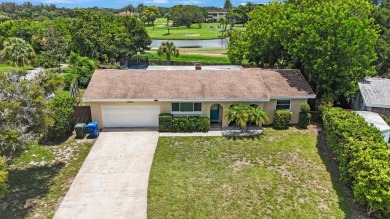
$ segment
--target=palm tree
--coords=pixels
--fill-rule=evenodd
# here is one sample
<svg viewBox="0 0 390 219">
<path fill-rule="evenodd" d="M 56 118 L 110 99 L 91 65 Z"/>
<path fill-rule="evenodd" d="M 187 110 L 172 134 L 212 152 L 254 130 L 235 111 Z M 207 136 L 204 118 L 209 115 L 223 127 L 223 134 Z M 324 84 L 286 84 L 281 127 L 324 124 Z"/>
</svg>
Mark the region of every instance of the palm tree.
<svg viewBox="0 0 390 219">
<path fill-rule="evenodd" d="M 171 14 L 170 13 L 166 13 L 164 16 L 167 20 L 167 26 L 166 24 L 168 31 L 168 36 L 170 34 L 169 31 L 169 21 L 171 18 Z"/>
<path fill-rule="evenodd" d="M 166 54 L 166 56 L 167 64 L 170 65 L 171 63 L 171 55 L 178 57 L 179 55 L 179 51 L 176 47 L 173 42 L 172 42 L 166 41 L 168 42 L 163 42 L 157 51 L 157 53 L 160 57 L 162 54 Z"/>
<path fill-rule="evenodd" d="M 35 59 L 36 59 L 36 55 L 34 50 L 31 45 L 21 38 L 13 37 L 5 41 L 4 46 L 4 48 L 1 54 L 3 59 L 5 60 L 12 65 L 20 67 L 25 65 L 28 64 L 32 64 Z"/>
<path fill-rule="evenodd" d="M 235 122 L 238 127 L 240 127 L 241 131 L 244 132 L 244 127 L 246 127 L 245 133 L 246 132 L 247 132 L 249 128 L 247 125 L 248 122 L 251 121 L 256 123 L 258 126 L 260 122 L 264 123 L 267 120 L 269 120 L 267 112 L 264 111 L 257 107 L 257 108 L 247 105 L 239 104 L 235 104 L 230 107 L 227 111 L 225 115 L 225 118 L 227 118 L 229 123 L 231 122 Z"/>
</svg>

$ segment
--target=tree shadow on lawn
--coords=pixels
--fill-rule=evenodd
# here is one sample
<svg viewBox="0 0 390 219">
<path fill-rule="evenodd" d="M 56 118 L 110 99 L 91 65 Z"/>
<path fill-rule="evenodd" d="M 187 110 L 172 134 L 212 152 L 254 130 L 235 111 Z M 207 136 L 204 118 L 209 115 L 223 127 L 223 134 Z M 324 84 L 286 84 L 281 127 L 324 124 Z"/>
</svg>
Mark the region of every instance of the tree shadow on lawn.
<svg viewBox="0 0 390 219">
<path fill-rule="evenodd" d="M 57 163 L 51 166 L 33 167 L 29 168 L 20 170 L 11 170 L 9 173 L 9 186 L 7 195 L 2 199 L 0 199 L 0 218 L 25 218 L 29 212 L 30 209 L 36 204 L 32 200 L 37 198 L 41 198 L 45 196 L 49 192 L 49 188 L 51 184 L 51 179 L 64 167 L 65 163 Z"/>
<path fill-rule="evenodd" d="M 39 139 L 38 143 L 39 145 L 52 146 L 57 146 L 62 144 L 68 141 L 74 134 L 73 132 L 67 132 L 60 138 L 55 140 L 51 140 L 44 136 L 43 137 Z"/>
<path fill-rule="evenodd" d="M 345 218 L 353 218 L 358 219 L 365 218 L 369 218 L 365 211 L 365 208 L 361 205 L 354 203 L 353 198 L 353 193 L 350 187 L 344 184 L 340 179 L 340 174 L 337 162 L 333 156 L 332 156 L 330 151 L 326 143 L 326 135 L 322 124 L 317 124 L 318 133 L 317 138 L 317 149 L 322 161 L 326 167 L 326 170 L 330 173 L 332 185 L 335 190 L 338 197 L 338 202 L 340 209 L 346 214 Z"/>
</svg>

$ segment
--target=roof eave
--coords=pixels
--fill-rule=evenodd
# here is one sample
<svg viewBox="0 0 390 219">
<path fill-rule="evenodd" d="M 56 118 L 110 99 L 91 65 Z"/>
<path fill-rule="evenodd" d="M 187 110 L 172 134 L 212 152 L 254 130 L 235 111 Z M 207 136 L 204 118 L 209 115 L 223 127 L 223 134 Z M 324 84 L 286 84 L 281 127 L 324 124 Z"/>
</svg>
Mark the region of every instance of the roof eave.
<svg viewBox="0 0 390 219">
<path fill-rule="evenodd" d="M 390 105 L 380 104 L 372 104 L 366 103 L 365 106 L 368 107 L 384 108 L 390 108 Z"/>
<path fill-rule="evenodd" d="M 152 99 L 136 99 L 116 98 L 83 98 L 83 102 L 187 102 L 185 101 L 192 102 L 266 102 L 271 100 L 268 98 L 255 98 L 251 99 L 243 98 L 235 98 L 215 99 L 210 99 L 206 98 L 196 99 L 185 98 L 181 99 L 158 99 L 160 98 Z"/>
</svg>

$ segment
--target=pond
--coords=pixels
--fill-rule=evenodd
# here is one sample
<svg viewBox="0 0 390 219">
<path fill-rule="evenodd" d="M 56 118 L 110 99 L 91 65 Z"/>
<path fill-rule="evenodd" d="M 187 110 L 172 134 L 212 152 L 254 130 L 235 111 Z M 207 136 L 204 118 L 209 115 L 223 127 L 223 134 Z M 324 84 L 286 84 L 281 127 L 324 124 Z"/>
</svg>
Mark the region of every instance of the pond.
<svg viewBox="0 0 390 219">
<path fill-rule="evenodd" d="M 201 40 L 157 40 L 153 39 L 152 42 L 151 47 L 159 47 L 163 41 L 164 42 L 168 41 L 174 43 L 176 47 L 185 48 L 226 48 L 229 40 L 229 38 L 223 38 L 225 39 L 221 39 Z"/>
</svg>

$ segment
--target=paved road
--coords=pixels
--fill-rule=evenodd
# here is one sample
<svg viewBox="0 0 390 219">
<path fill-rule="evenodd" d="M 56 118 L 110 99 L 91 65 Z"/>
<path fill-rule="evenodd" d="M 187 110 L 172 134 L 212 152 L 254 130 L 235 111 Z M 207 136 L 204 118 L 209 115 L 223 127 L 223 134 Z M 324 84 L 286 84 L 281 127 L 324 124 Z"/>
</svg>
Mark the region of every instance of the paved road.
<svg viewBox="0 0 390 219">
<path fill-rule="evenodd" d="M 146 218 L 147 202 L 147 192 L 149 175 L 152 162 L 159 135 L 157 131 L 135 131 L 131 132 L 102 132 L 89 154 L 54 216 L 55 219 L 84 218 L 130 218 L 134 219 L 141 218 Z"/>
</svg>

